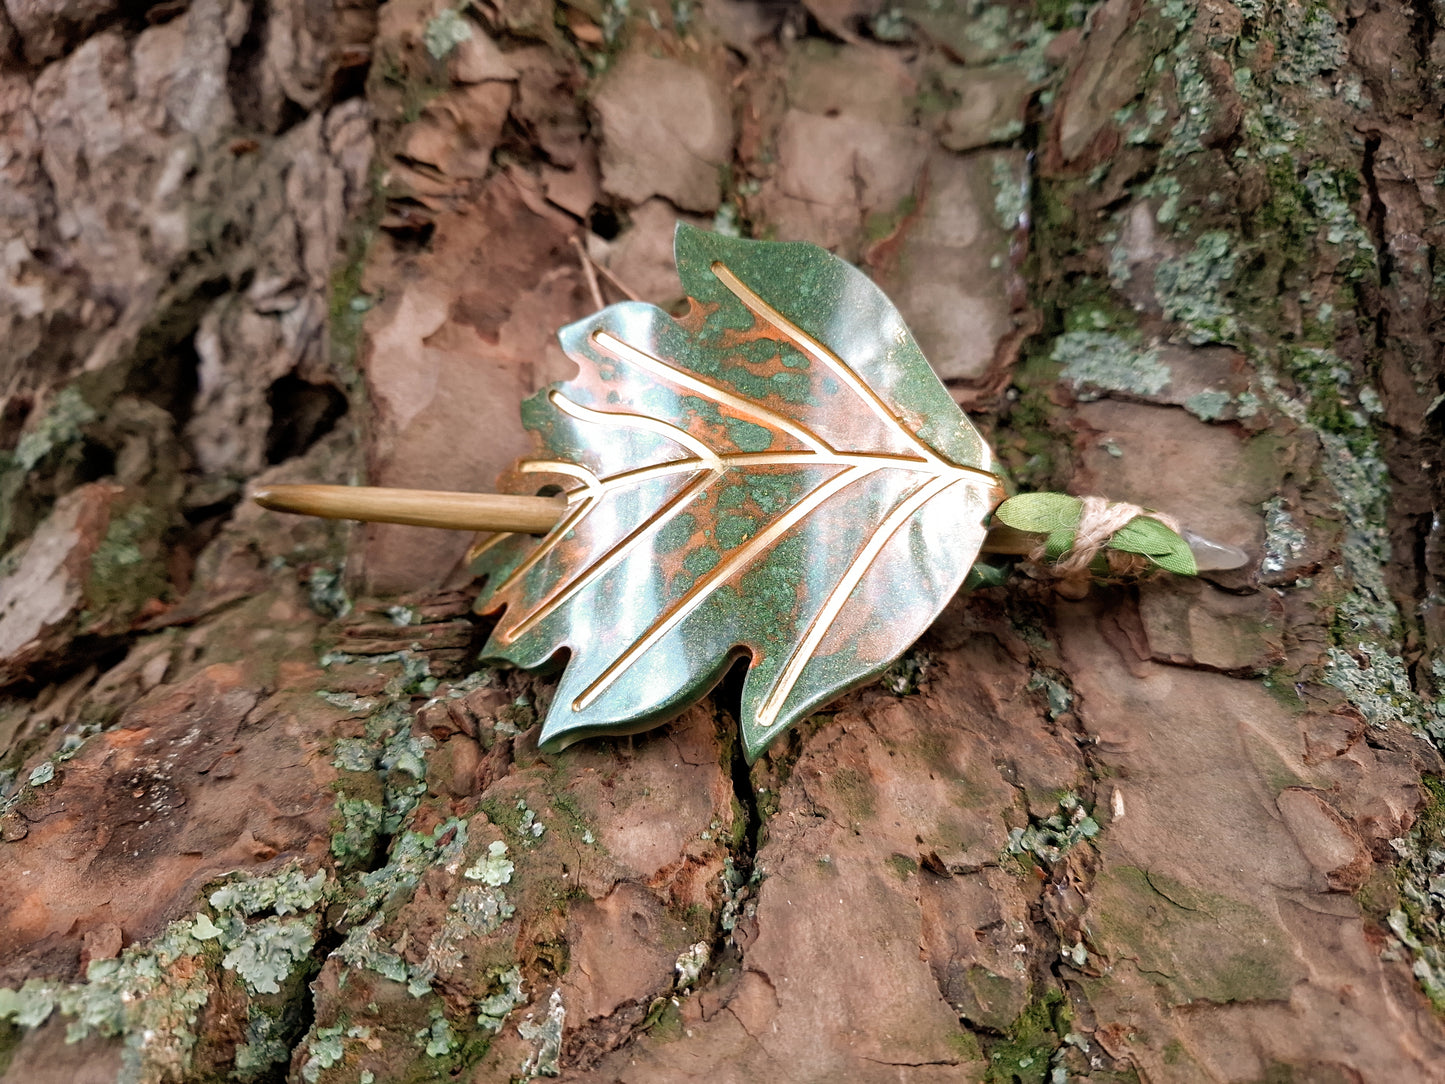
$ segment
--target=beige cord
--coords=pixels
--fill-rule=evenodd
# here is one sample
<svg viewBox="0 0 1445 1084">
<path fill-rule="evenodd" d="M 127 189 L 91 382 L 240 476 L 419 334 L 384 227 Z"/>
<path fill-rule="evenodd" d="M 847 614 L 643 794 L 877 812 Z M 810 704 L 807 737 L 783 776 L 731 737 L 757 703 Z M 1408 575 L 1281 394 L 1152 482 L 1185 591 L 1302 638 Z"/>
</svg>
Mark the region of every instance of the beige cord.
<svg viewBox="0 0 1445 1084">
<path fill-rule="evenodd" d="M 1082 498 L 1082 511 L 1072 547 L 1063 557 L 1050 566 L 1055 574 L 1066 578 L 1087 572 L 1112 536 L 1134 519 L 1143 516 L 1154 519 L 1176 533 L 1180 533 L 1180 526 L 1173 517 L 1125 502 L 1110 502 L 1101 497 L 1087 496 Z M 1041 541 L 1028 555 L 1035 564 L 1045 565 L 1046 543 Z M 1122 555 L 1127 559 L 1136 555 Z M 1142 563 L 1147 566 L 1147 559 Z"/>
</svg>

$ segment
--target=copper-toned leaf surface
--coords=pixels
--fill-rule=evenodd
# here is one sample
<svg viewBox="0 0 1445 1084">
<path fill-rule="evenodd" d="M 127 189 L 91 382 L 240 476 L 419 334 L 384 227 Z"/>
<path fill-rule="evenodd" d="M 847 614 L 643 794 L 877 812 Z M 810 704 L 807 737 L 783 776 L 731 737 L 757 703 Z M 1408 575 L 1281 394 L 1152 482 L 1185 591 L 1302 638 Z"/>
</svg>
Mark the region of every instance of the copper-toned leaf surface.
<svg viewBox="0 0 1445 1084">
<path fill-rule="evenodd" d="M 649 304 L 619 304 L 562 330 L 561 343 L 581 369 L 577 379 L 550 387 L 523 405 L 524 422 L 538 437 L 540 452 L 503 479 L 503 489 L 531 493 L 551 483 L 568 492 L 568 513 L 545 539 L 502 535 L 480 553 L 476 569 L 491 576 L 478 610 L 506 609 L 483 655 L 532 669 L 571 652 L 541 737 L 556 749 L 589 734 L 633 732 L 671 715 L 709 690 L 740 652 L 752 659 L 742 695 L 741 725 L 750 759 L 787 726 L 889 665 L 925 629 L 962 582 L 984 537 L 983 518 L 1001 496 L 988 448 L 934 375 L 892 305 L 862 273 L 816 246 L 732 240 L 684 226 L 676 234 L 676 261 L 692 306 L 678 321 Z"/>
</svg>

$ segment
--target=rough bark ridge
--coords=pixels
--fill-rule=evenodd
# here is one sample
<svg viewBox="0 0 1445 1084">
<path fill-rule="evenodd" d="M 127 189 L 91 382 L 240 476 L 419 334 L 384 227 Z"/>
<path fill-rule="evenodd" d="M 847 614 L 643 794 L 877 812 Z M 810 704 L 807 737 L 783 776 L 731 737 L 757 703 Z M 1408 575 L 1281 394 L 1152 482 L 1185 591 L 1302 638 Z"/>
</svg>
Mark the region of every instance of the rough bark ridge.
<svg viewBox="0 0 1445 1084">
<path fill-rule="evenodd" d="M 1385 0 L 987 4 L 813 0 L 806 5 L 402 0 L 381 5 L 199 0 L 138 9 L 101 0 L 5 0 L 0 8 L 0 388 L 0 945 L 0 1072 L 13 1081 L 356 1080 L 798 1081 L 1435 1080 L 1445 1059 L 1445 787 L 1445 495 L 1439 189 L 1445 155 L 1445 8 Z M 957 601 L 884 683 L 842 699 L 748 770 L 736 749 L 731 686 L 658 732 L 540 757 L 534 736 L 548 681 L 479 669 L 460 538 L 404 528 L 353 530 L 262 513 L 238 501 L 248 478 L 482 488 L 522 447 L 517 399 L 569 371 L 551 332 L 592 305 L 575 246 L 649 301 L 677 300 L 668 245 L 678 216 L 716 228 L 826 244 L 874 274 L 1022 486 L 1097 492 L 1159 508 L 1256 556 L 1249 569 L 1197 583 L 1165 579 L 1066 602 L 1024 575 Z"/>
</svg>

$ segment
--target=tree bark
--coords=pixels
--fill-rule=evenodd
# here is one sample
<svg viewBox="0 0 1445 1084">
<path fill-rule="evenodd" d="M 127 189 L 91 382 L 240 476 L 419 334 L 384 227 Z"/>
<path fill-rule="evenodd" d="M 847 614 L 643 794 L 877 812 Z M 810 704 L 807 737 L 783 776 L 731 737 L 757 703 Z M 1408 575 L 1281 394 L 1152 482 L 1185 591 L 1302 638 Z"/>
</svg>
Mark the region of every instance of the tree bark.
<svg viewBox="0 0 1445 1084">
<path fill-rule="evenodd" d="M 0 388 L 0 979 L 0 1074 L 13 1081 L 685 1081 L 1432 1080 L 1444 1061 L 1445 496 L 1439 178 L 1445 175 L 1445 9 L 1390 0 L 976 5 L 858 1 L 613 3 L 206 0 L 133 9 L 99 0 L 0 5 Z M 1240 571 L 1108 585 L 1072 601 L 1023 571 L 957 600 L 883 681 L 838 700 L 747 766 L 736 735 L 737 675 L 679 718 L 647 733 L 539 754 L 536 734 L 555 679 L 483 668 L 463 534 L 291 518 L 242 501 L 246 484 L 337 483 L 481 491 L 527 447 L 518 402 L 571 370 L 554 331 L 626 291 L 667 308 L 681 300 L 669 246 L 676 221 L 828 246 L 875 277 L 1020 487 L 1104 495 L 1158 509 L 1253 558 Z"/>
</svg>

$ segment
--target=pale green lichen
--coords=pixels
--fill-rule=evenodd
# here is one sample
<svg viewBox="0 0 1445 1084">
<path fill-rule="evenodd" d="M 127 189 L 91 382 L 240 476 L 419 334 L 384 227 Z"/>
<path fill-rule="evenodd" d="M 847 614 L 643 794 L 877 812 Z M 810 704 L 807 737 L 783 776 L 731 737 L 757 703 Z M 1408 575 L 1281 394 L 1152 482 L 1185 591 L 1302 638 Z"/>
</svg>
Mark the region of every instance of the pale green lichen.
<svg viewBox="0 0 1445 1084">
<path fill-rule="evenodd" d="M 1030 690 L 1042 690 L 1045 694 L 1048 705 L 1048 717 L 1052 720 L 1073 709 L 1073 694 L 1067 685 L 1044 674 L 1036 672 L 1031 677 L 1026 687 Z"/>
<path fill-rule="evenodd" d="M 307 1043 L 308 1056 L 302 1064 L 301 1075 L 306 1084 L 315 1084 L 319 1079 L 321 1072 L 340 1063 L 344 1056 L 344 1026 L 339 1026 L 314 1029 Z"/>
<path fill-rule="evenodd" d="M 407 983 L 409 973 L 408 965 L 398 954 L 383 946 L 377 934 L 385 919 L 384 913 L 378 911 L 365 922 L 351 930 L 341 945 L 333 952 L 337 959 L 354 967 L 373 971 L 395 982 Z"/>
<path fill-rule="evenodd" d="M 166 526 L 160 511 L 137 503 L 110 519 L 104 538 L 92 557 L 86 590 L 88 606 L 92 611 L 102 614 L 114 608 L 134 607 L 145 600 L 165 596 L 169 583 L 162 563 L 151 558 L 158 553 L 158 541 Z"/>
<path fill-rule="evenodd" d="M 384 787 L 382 832 L 387 835 L 395 834 L 426 792 L 426 752 L 435 747 L 436 743 L 429 735 L 413 736 L 408 727 L 397 731 L 385 743 L 379 757 L 380 774 Z"/>
<path fill-rule="evenodd" d="M 742 233 L 739 221 L 739 211 L 737 205 L 727 201 L 721 205 L 715 214 L 712 226 L 713 232 L 726 237 L 741 237 Z"/>
<path fill-rule="evenodd" d="M 66 1029 L 66 1042 L 77 1042 L 93 1033 L 106 1037 L 123 1037 L 122 1079 L 144 1084 L 186 1078 L 196 1041 L 194 1029 L 200 1010 L 209 1000 L 211 985 L 205 966 L 181 966 L 182 962 L 200 956 L 207 946 L 190 935 L 190 921 L 174 922 L 149 944 L 129 946 L 115 959 L 90 961 L 84 982 L 69 984 L 32 978 L 17 990 L 0 988 L 0 1021 L 9 1020 L 27 1029 L 42 1025 L 55 1011 L 72 1018 Z"/>
<path fill-rule="evenodd" d="M 1183 404 L 1187 411 L 1204 421 L 1214 421 L 1220 418 L 1234 401 L 1232 396 L 1227 392 L 1209 389 L 1188 397 Z"/>
<path fill-rule="evenodd" d="M 448 919 L 430 942 L 425 960 L 410 966 L 393 947 L 383 943 L 378 934 L 386 918 L 383 909 L 388 901 L 409 894 L 430 866 L 443 866 L 454 874 L 467 842 L 467 823 L 453 818 L 438 826 L 430 836 L 406 831 L 394 841 L 388 865 L 357 877 L 358 896 L 344 914 L 346 922 L 357 922 L 335 953 L 338 959 L 354 967 L 365 968 L 406 986 L 413 997 L 427 994 L 438 971 L 454 968 L 462 959 L 458 946 L 464 937 L 493 931 L 515 911 L 499 890 L 485 885 L 462 889 L 449 911 Z"/>
<path fill-rule="evenodd" d="M 1019 176 L 1008 159 L 1001 155 L 994 158 L 992 168 L 992 181 L 995 191 L 994 206 L 997 219 L 1005 231 L 1012 231 L 1027 223 L 1029 194 L 1027 175 Z"/>
<path fill-rule="evenodd" d="M 336 692 L 323 690 L 316 693 L 317 697 L 331 706 L 341 710 L 360 714 L 371 711 L 376 705 L 376 700 L 361 697 L 354 693 L 348 692 Z"/>
<path fill-rule="evenodd" d="M 384 814 L 381 806 L 368 799 L 343 797 L 337 800 L 334 808 L 341 821 L 341 828 L 331 836 L 330 847 L 331 853 L 342 867 L 352 867 L 363 863 L 371 857 L 381 836 Z"/>
<path fill-rule="evenodd" d="M 1333 12 L 1325 4 L 1305 5 L 1291 3 L 1283 5 L 1278 25 L 1278 47 L 1270 73 L 1278 82 L 1298 85 L 1312 82 L 1325 72 L 1337 70 L 1344 66 L 1348 56 L 1348 48 L 1344 34 Z"/>
<path fill-rule="evenodd" d="M 432 936 L 421 964 L 410 966 L 408 973 L 408 988 L 416 996 L 425 993 L 438 975 L 453 971 L 460 967 L 464 958 L 462 947 L 465 939 L 492 934 L 507 920 L 515 914 L 515 908 L 500 889 L 481 885 L 472 885 L 461 889 L 450 906 L 441 928 Z"/>
<path fill-rule="evenodd" d="M 30 472 L 55 449 L 74 443 L 82 438 L 85 427 L 97 419 L 96 411 L 86 402 L 76 387 L 70 386 L 59 392 L 42 415 L 28 425 L 12 452 L 0 454 L 0 470 L 12 465 L 24 474 Z"/>
<path fill-rule="evenodd" d="M 246 1025 L 245 1041 L 237 1046 L 234 1058 L 232 1076 L 243 1082 L 253 1080 L 270 1072 L 273 1066 L 284 1064 L 290 1060 L 292 1052 L 291 1045 L 282 1038 L 282 1032 L 276 1018 L 265 1012 L 253 1011 Z"/>
<path fill-rule="evenodd" d="M 1155 211 L 1156 221 L 1162 225 L 1172 224 L 1178 216 L 1179 202 L 1183 194 L 1183 188 L 1174 177 L 1164 174 L 1152 178 L 1139 188 L 1139 194 L 1147 198 L 1158 198 L 1160 201 Z"/>
<path fill-rule="evenodd" d="M 1015 856 L 1030 854 L 1047 864 L 1053 865 L 1071 848 L 1098 835 L 1100 827 L 1074 792 L 1069 792 L 1059 799 L 1059 811 L 1040 821 L 1023 828 L 1016 827 L 1010 830 L 1006 853 Z"/>
<path fill-rule="evenodd" d="M 470 24 L 458 11 L 451 9 L 445 9 L 427 23 L 423 36 L 423 40 L 429 54 L 435 59 L 440 60 L 445 58 L 461 44 L 471 39 L 473 32 Z"/>
<path fill-rule="evenodd" d="M 1345 272 L 1348 278 L 1358 279 L 1374 272 L 1377 254 L 1374 243 L 1364 225 L 1354 210 L 1348 197 L 1345 182 L 1338 172 L 1322 167 L 1316 167 L 1309 169 L 1302 184 L 1309 197 L 1315 215 L 1323 224 L 1325 239 L 1329 244 L 1346 248 Z"/>
<path fill-rule="evenodd" d="M 1306 535 L 1295 524 L 1281 497 L 1274 497 L 1263 503 L 1265 527 L 1264 554 L 1260 567 L 1262 572 L 1268 575 L 1278 574 L 1292 565 L 1305 550 L 1308 540 Z"/>
<path fill-rule="evenodd" d="M 1240 329 L 1227 298 L 1228 285 L 1233 283 L 1237 261 L 1229 235 L 1221 231 L 1208 231 L 1197 238 L 1193 248 L 1185 254 L 1160 261 L 1155 273 L 1155 291 L 1166 318 L 1177 321 L 1183 325 L 1189 343 L 1232 342 L 1237 339 Z"/>
<path fill-rule="evenodd" d="M 1440 846 L 1445 837 L 1445 783 L 1428 777 L 1421 782 L 1427 796 L 1425 807 L 1408 835 L 1389 841 L 1401 860 L 1396 870 L 1400 891 L 1400 906 L 1389 914 L 1387 922 L 1401 945 L 1414 955 L 1412 971 L 1438 1009 L 1445 1011 L 1445 931 L 1445 847 Z M 1437 704 L 1437 717 L 1445 720 L 1445 705 Z M 1445 679 L 1445 667 L 1437 675 Z"/>
<path fill-rule="evenodd" d="M 333 747 L 333 766 L 340 770 L 355 772 L 369 772 L 375 770 L 377 763 L 376 752 L 370 743 L 363 739 L 353 738 L 343 738 L 337 740 Z"/>
<path fill-rule="evenodd" d="M 435 740 L 428 735 L 417 737 L 408 730 L 402 730 L 393 735 L 384 746 L 378 761 L 382 770 L 387 773 L 402 772 L 410 776 L 414 782 L 423 782 L 426 776 L 426 753 L 436 746 Z"/>
<path fill-rule="evenodd" d="M 1081 400 L 1093 399 L 1111 391 L 1147 396 L 1157 395 L 1169 385 L 1172 375 L 1153 349 L 1141 349 L 1120 335 L 1090 331 L 1072 331 L 1058 337 L 1054 342 L 1050 353 L 1051 360 L 1063 366 L 1061 377 L 1075 385 Z"/>
<path fill-rule="evenodd" d="M 204 938 L 215 928 L 223 951 L 222 966 L 237 973 L 253 994 L 277 994 L 302 961 L 308 959 L 316 941 L 317 917 L 309 914 L 323 898 L 327 883 L 326 872 L 318 869 L 308 878 L 297 865 L 272 875 L 234 880 L 213 891 L 208 900 L 224 916 L 218 924 L 195 922 Z M 305 915 L 291 920 L 282 916 Z"/>
<path fill-rule="evenodd" d="M 710 950 L 707 942 L 696 942 L 680 953 L 675 962 L 676 987 L 680 990 L 691 988 L 698 980 L 710 961 Z"/>
<path fill-rule="evenodd" d="M 549 999 L 547 1013 L 539 1020 L 534 1020 L 534 1014 L 529 1014 L 518 1026 L 518 1032 L 522 1038 L 535 1044 L 533 1053 L 528 1057 L 522 1068 L 523 1079 L 528 1079 L 540 1076 L 553 1077 L 559 1075 L 562 1033 L 565 1021 L 565 1010 L 560 989 L 553 991 Z"/>
<path fill-rule="evenodd" d="M 324 870 L 318 870 L 307 878 L 298 867 L 292 867 L 273 875 L 235 880 L 214 891 L 209 898 L 211 905 L 219 911 L 229 911 L 246 918 L 270 910 L 279 916 L 304 913 L 315 907 L 323 895 L 327 878 Z"/>
<path fill-rule="evenodd" d="M 490 887 L 499 887 L 510 882 L 514 867 L 513 863 L 507 859 L 507 845 L 501 841 L 494 841 L 489 846 L 487 854 L 481 857 L 470 867 L 463 872 L 463 876 L 469 879 L 479 881 Z"/>
<path fill-rule="evenodd" d="M 1336 506 L 1346 530 L 1341 548 L 1345 572 L 1354 586 L 1339 606 L 1339 617 L 1355 631 L 1369 627 L 1381 636 L 1392 637 L 1399 616 L 1385 579 L 1385 571 L 1390 561 L 1390 546 L 1386 520 L 1389 488 L 1388 469 L 1374 440 L 1352 441 L 1336 433 L 1319 432 L 1324 451 L 1321 468 L 1340 498 Z"/>
<path fill-rule="evenodd" d="M 444 1057 L 458 1049 L 459 1045 L 450 1025 L 441 1009 L 437 1008 L 431 1011 L 429 1026 L 418 1030 L 413 1037 L 418 1046 L 422 1047 L 426 1055 L 432 1057 Z"/>
<path fill-rule="evenodd" d="M 1340 690 L 1373 727 L 1383 729 L 1392 722 L 1427 730 L 1430 722 L 1421 700 L 1414 692 L 1406 666 L 1401 658 L 1378 645 L 1361 641 L 1352 652 L 1336 647 L 1328 648 L 1324 674 L 1324 681 Z"/>
<path fill-rule="evenodd" d="M 1213 123 L 1213 115 L 1217 96 L 1200 70 L 1197 54 L 1192 47 L 1177 50 L 1173 70 L 1179 115 L 1171 131 L 1166 147 L 1166 153 L 1172 156 L 1190 155 L 1202 148 L 1204 138 Z"/>
<path fill-rule="evenodd" d="M 519 798 L 516 803 L 516 808 L 521 814 L 517 830 L 524 844 L 540 839 L 546 830 L 545 824 L 538 820 L 535 811 L 530 809 L 524 798 Z"/>
<path fill-rule="evenodd" d="M 292 974 L 299 963 L 308 957 L 316 942 L 314 916 L 287 922 L 274 916 L 249 924 L 240 924 L 238 929 L 223 936 L 223 942 L 230 946 L 222 961 L 224 967 L 237 972 L 253 994 L 279 993 L 282 985 Z"/>
<path fill-rule="evenodd" d="M 393 843 L 387 864 L 381 868 L 363 873 L 357 880 L 358 894 L 346 911 L 346 921 L 357 922 L 367 918 L 388 900 L 406 894 L 418 884 L 425 870 L 432 865 L 446 865 L 459 859 L 466 845 L 468 832 L 466 822 L 454 817 L 440 824 L 428 835 L 409 831 L 399 834 Z"/>
<path fill-rule="evenodd" d="M 934 660 L 932 654 L 926 651 L 915 648 L 907 652 L 885 670 L 879 679 L 879 683 L 895 696 L 903 697 L 917 694 Z"/>
<path fill-rule="evenodd" d="M 312 609 L 323 617 L 334 619 L 344 617 L 351 611 L 352 603 L 345 588 L 343 570 L 318 567 L 311 572 L 308 581 L 308 596 Z"/>
<path fill-rule="evenodd" d="M 497 992 L 489 994 L 476 1002 L 477 1024 L 488 1031 L 495 1032 L 500 1031 L 508 1015 L 526 1000 L 520 967 L 513 966 L 493 974 L 491 986 L 497 988 Z"/>
</svg>

